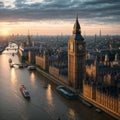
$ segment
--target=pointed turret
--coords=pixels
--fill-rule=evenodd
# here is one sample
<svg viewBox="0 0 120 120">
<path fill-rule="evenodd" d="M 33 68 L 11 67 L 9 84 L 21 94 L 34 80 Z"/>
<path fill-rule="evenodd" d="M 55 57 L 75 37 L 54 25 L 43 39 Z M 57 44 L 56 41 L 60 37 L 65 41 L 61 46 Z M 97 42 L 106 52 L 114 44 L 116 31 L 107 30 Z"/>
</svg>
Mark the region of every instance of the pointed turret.
<svg viewBox="0 0 120 120">
<path fill-rule="evenodd" d="M 76 21 L 73 28 L 73 36 L 75 37 L 75 40 L 82 40 L 83 42 L 84 39 L 81 34 L 81 29 L 78 19 L 78 14 L 76 17 Z M 74 36 L 74 35 L 75 35 L 76 36 Z"/>
<path fill-rule="evenodd" d="M 81 30 L 80 25 L 78 21 L 78 14 L 76 17 L 76 21 L 73 28 L 73 34 L 81 34 Z"/>
</svg>

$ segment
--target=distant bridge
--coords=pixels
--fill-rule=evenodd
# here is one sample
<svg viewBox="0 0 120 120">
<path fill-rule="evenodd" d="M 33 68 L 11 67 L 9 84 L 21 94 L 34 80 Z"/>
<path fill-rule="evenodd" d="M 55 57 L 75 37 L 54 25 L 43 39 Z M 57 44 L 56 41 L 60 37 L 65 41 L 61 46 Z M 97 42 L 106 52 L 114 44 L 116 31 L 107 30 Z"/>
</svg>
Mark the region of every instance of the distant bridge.
<svg viewBox="0 0 120 120">
<path fill-rule="evenodd" d="M 14 67 L 15 65 L 19 67 L 20 68 L 25 68 L 29 66 L 27 64 L 19 63 L 12 63 L 14 64 L 10 63 L 10 65 L 9 63 L 10 67 Z"/>
<path fill-rule="evenodd" d="M 25 41 L 23 40 L 9 40 L 9 43 L 14 43 L 19 46 L 21 46 L 19 45 Z"/>
<path fill-rule="evenodd" d="M 18 50 L 18 48 L 7 48 L 4 50 Z"/>
<path fill-rule="evenodd" d="M 19 68 L 22 67 L 24 66 L 20 63 L 14 63 L 12 64 L 11 62 L 10 67 L 14 67 L 16 64 Z"/>
</svg>

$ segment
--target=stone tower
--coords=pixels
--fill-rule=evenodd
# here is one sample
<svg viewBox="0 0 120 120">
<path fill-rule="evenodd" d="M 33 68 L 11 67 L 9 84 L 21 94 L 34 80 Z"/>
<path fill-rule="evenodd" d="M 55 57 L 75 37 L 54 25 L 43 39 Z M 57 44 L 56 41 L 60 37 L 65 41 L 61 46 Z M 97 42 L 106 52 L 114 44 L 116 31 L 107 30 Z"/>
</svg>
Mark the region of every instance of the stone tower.
<svg viewBox="0 0 120 120">
<path fill-rule="evenodd" d="M 31 37 L 29 32 L 28 30 L 27 41 L 27 46 L 30 47 L 32 46 Z"/>
<path fill-rule="evenodd" d="M 79 90 L 82 92 L 83 88 L 83 82 L 85 79 L 85 70 L 86 64 L 85 66 L 86 50 L 86 44 L 84 40 L 84 39 L 81 34 L 81 30 L 80 25 L 78 21 L 78 15 L 76 18 L 76 21 L 73 28 L 73 34 L 69 41 L 68 42 L 68 75 L 69 85 L 73 87 L 74 89 Z"/>
</svg>

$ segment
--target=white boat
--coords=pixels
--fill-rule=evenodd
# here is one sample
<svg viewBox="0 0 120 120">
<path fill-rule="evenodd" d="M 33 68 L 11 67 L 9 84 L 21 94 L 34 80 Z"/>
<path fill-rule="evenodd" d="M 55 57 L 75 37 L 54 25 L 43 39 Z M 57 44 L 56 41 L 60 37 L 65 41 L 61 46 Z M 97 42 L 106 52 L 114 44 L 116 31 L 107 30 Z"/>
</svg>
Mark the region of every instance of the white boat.
<svg viewBox="0 0 120 120">
<path fill-rule="evenodd" d="M 101 113 L 103 111 L 101 109 L 97 108 L 96 107 L 96 112 Z"/>
<path fill-rule="evenodd" d="M 29 71 L 30 70 L 36 70 L 36 67 L 32 65 L 27 67 Z"/>
<path fill-rule="evenodd" d="M 74 92 L 64 86 L 61 85 L 56 88 L 60 94 L 61 93 L 65 98 L 69 99 L 74 100 L 78 99 L 78 95 Z"/>
<path fill-rule="evenodd" d="M 30 98 L 30 95 L 28 91 L 24 85 L 21 85 L 20 88 L 21 93 L 22 93 L 25 98 Z"/>
</svg>

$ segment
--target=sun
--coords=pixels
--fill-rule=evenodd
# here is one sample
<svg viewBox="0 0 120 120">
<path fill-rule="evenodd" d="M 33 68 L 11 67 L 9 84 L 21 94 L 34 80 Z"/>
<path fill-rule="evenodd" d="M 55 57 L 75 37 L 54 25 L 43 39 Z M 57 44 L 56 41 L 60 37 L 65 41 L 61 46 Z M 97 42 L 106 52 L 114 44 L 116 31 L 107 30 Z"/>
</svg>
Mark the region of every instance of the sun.
<svg viewBox="0 0 120 120">
<path fill-rule="evenodd" d="M 1 31 L 1 35 L 6 36 L 10 35 L 9 34 L 9 33 L 8 29 L 2 29 Z"/>
</svg>

